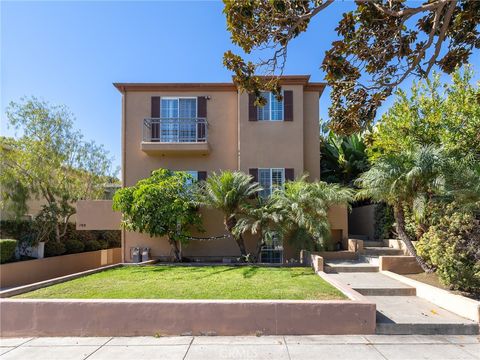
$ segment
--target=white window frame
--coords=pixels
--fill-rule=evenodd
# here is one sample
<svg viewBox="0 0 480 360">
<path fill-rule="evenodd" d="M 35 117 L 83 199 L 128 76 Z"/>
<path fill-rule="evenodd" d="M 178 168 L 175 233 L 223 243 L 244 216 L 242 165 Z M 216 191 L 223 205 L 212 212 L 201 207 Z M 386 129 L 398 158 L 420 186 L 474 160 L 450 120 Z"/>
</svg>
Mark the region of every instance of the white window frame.
<svg viewBox="0 0 480 360">
<path fill-rule="evenodd" d="M 273 184 L 273 172 L 279 170 L 281 171 L 281 186 L 283 189 L 285 182 L 285 168 L 258 168 L 258 180 L 260 184 L 262 186 L 260 182 L 261 181 L 261 177 L 260 172 L 262 171 L 269 170 L 269 180 L 270 186 L 268 189 L 264 189 L 264 191 L 268 193 L 263 195 L 266 196 L 270 196 L 272 193 L 274 185 Z"/>
<path fill-rule="evenodd" d="M 284 103 L 284 92 L 283 90 L 281 91 L 282 97 L 282 102 L 281 100 L 282 106 L 282 114 L 281 119 L 272 119 L 272 107 L 273 101 L 271 100 L 277 100 L 271 91 L 269 92 L 263 91 L 260 93 L 268 93 L 269 97 L 269 104 L 268 102 L 269 107 L 268 111 L 269 115 L 269 119 L 259 119 L 258 113 L 260 109 L 262 109 L 265 107 L 258 107 L 257 110 L 257 121 L 263 121 L 280 122 L 284 121 L 285 114 Z"/>
<path fill-rule="evenodd" d="M 181 96 L 162 96 L 160 99 L 160 105 L 163 99 L 164 100 L 176 100 L 177 102 L 178 115 L 176 119 L 180 119 L 179 114 L 180 116 L 180 105 L 179 103 L 180 99 L 194 99 L 196 104 L 195 109 L 195 114 L 194 119 L 198 119 L 198 99 L 199 98 L 190 96 L 191 97 Z M 178 134 L 177 141 L 161 141 L 161 122 L 160 125 L 160 134 L 159 132 L 160 137 L 160 141 L 163 142 L 171 143 L 180 142 L 180 124 L 179 122 L 177 132 Z M 198 127 L 196 123 L 195 124 L 195 140 L 198 140 Z M 163 118 L 161 112 L 162 106 L 160 109 L 160 115 L 161 121 L 164 119 L 170 119 L 168 118 Z"/>
</svg>

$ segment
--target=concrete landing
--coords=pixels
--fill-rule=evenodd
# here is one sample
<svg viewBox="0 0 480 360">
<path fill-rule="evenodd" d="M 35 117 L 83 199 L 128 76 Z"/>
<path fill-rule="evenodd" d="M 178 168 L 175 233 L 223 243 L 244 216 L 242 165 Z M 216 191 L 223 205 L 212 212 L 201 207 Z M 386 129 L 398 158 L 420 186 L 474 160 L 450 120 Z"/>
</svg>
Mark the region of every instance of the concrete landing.
<svg viewBox="0 0 480 360">
<path fill-rule="evenodd" d="M 429 335 L 436 334 L 459 335 L 475 335 L 479 334 L 479 324 L 459 316 L 443 309 L 427 301 L 415 296 L 368 296 L 368 298 L 376 303 L 377 309 L 377 334 L 418 334 Z"/>
<path fill-rule="evenodd" d="M 364 255 L 383 256 L 381 255 L 389 256 L 402 255 L 404 254 L 403 250 L 380 246 L 381 247 L 364 247 L 363 253 Z"/>
<path fill-rule="evenodd" d="M 343 272 L 341 273 L 333 273 L 329 276 L 339 281 L 348 285 L 363 295 L 368 296 L 414 296 L 416 293 L 416 289 L 401 282 L 379 273 L 371 272 Z"/>
<path fill-rule="evenodd" d="M 379 272 L 379 267 L 371 264 L 367 262 L 354 261 L 342 260 L 330 260 L 325 263 L 324 271 L 327 273 L 353 272 Z"/>
</svg>

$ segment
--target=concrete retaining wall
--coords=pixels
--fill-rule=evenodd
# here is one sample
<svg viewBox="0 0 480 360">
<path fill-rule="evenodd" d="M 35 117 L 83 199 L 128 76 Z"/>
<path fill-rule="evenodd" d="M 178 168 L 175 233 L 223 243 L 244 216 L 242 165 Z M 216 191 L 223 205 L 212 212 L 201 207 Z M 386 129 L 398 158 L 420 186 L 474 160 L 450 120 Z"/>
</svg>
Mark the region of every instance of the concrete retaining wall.
<svg viewBox="0 0 480 360">
<path fill-rule="evenodd" d="M 34 283 L 75 273 L 121 262 L 121 248 L 109 249 L 47 258 L 34 260 L 22 261 L 0 265 L 0 288 L 14 287 Z"/>
<path fill-rule="evenodd" d="M 79 300 L 56 300 L 6 299 L 0 301 L 0 336 L 98 336 L 179 335 L 183 334 L 202 335 L 259 335 L 344 334 L 373 334 L 375 330 L 375 304 L 370 302 L 342 301 L 281 301 L 259 300 Z"/>
<path fill-rule="evenodd" d="M 414 256 L 379 256 L 379 271 L 390 271 L 399 274 L 414 274 L 424 272 L 420 266 L 416 261 Z"/>
</svg>

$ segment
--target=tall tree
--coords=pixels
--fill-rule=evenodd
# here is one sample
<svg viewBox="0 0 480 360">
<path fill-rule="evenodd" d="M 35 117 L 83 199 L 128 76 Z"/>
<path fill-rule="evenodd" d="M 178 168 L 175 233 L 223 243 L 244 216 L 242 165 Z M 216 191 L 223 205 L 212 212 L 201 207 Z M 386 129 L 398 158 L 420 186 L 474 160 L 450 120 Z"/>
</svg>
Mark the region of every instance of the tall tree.
<svg viewBox="0 0 480 360">
<path fill-rule="evenodd" d="M 54 106 L 33 97 L 17 103 L 11 102 L 6 112 L 8 124 L 20 133 L 17 138 L 1 138 L 0 149 L 1 166 L 0 179 L 3 201 L 9 201 L 19 209 L 25 209 L 25 202 L 31 196 L 46 202 L 37 218 L 44 221 L 44 227 L 53 230 L 57 242 L 66 234 L 68 221 L 75 212 L 74 202 L 80 199 L 102 197 L 104 190 L 103 186 L 112 172 L 112 162 L 103 146 L 90 142 L 86 142 L 80 132 L 73 129 L 73 116 L 65 106 Z M 48 234 L 49 230 L 38 233 Z"/>
<path fill-rule="evenodd" d="M 252 177 L 244 173 L 236 171 L 224 171 L 218 174 L 214 173 L 208 177 L 206 181 L 200 189 L 198 196 L 198 202 L 202 205 L 222 211 L 224 215 L 224 224 L 226 229 L 232 236 L 235 240 L 243 257 L 247 257 L 247 253 L 243 237 L 243 233 L 235 230 L 240 216 L 246 203 L 260 192 L 261 188 L 258 183 L 252 181 Z"/>
<path fill-rule="evenodd" d="M 194 192 L 191 185 L 193 178 L 187 172 L 175 172 L 165 169 L 154 170 L 150 177 L 139 181 L 136 185 L 118 190 L 115 194 L 113 200 L 113 206 L 114 210 L 122 212 L 123 216 L 122 226 L 129 231 L 136 231 L 148 234 L 153 237 L 167 236 L 175 261 L 181 261 L 182 257 L 180 244 L 188 242 L 191 230 L 195 228 L 201 229 L 201 219 L 195 206 L 194 197 Z"/>
<path fill-rule="evenodd" d="M 381 118 L 372 131 L 368 151 L 369 158 L 374 161 L 383 155 L 394 154 L 400 151 L 408 151 L 419 145 L 441 146 L 451 157 L 462 158 L 472 156 L 480 161 L 480 91 L 479 84 L 474 84 L 472 80 L 474 74 L 472 69 L 467 66 L 453 73 L 450 82 L 442 82 L 438 74 L 434 75 L 432 79 L 419 82 L 413 85 L 409 94 L 401 90 L 397 91 L 394 103 Z"/>
<path fill-rule="evenodd" d="M 429 0 L 421 4 L 408 2 L 404 0 L 377 0 L 373 1 L 356 1 L 356 9 L 343 14 L 335 30 L 339 38 L 326 53 L 322 65 L 328 83 L 332 88 L 330 109 L 331 127 L 337 133 L 350 134 L 366 128 L 375 117 L 377 109 L 396 87 L 411 75 L 426 78 L 435 66 L 449 74 L 459 65 L 467 63 L 474 49 L 480 48 L 480 40 L 478 25 L 480 21 L 480 2 L 467 0 Z M 248 54 L 258 50 L 266 53 L 259 62 L 245 61 L 242 57 L 227 51 L 224 56 L 225 67 L 234 72 L 236 83 L 249 92 L 256 93 L 258 105 L 265 101 L 261 96 L 261 89 L 269 89 L 280 95 L 278 76 L 282 74 L 286 63 L 288 46 L 291 41 L 307 30 L 312 18 L 320 16 L 326 8 L 335 4 L 334 0 L 279 1 L 241 0 L 224 0 L 224 11 L 233 43 L 239 46 Z M 272 76 L 268 81 L 257 76 L 259 74 Z"/>
<path fill-rule="evenodd" d="M 415 257 L 420 266 L 426 271 L 432 271 L 426 263 L 417 253 L 411 239 L 406 230 L 405 209 L 415 213 L 419 219 L 423 217 L 428 204 L 435 196 L 445 194 L 445 178 L 446 160 L 444 154 L 440 149 L 430 146 L 418 146 L 412 150 L 402 152 L 381 157 L 370 169 L 358 178 L 357 184 L 360 188 L 357 196 L 362 199 L 367 198 L 377 202 L 385 202 L 393 207 L 397 235 L 404 243 L 410 254 Z"/>
</svg>

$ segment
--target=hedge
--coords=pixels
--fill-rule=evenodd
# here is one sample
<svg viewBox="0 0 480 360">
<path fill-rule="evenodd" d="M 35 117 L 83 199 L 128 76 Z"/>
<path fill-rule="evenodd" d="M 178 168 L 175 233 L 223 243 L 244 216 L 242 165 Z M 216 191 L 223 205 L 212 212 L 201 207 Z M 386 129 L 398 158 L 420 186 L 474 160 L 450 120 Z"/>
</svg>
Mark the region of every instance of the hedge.
<svg viewBox="0 0 480 360">
<path fill-rule="evenodd" d="M 13 259 L 15 252 L 17 241 L 13 239 L 0 239 L 0 263 L 5 263 Z"/>
</svg>

